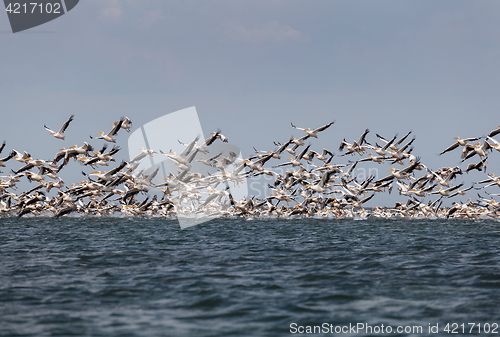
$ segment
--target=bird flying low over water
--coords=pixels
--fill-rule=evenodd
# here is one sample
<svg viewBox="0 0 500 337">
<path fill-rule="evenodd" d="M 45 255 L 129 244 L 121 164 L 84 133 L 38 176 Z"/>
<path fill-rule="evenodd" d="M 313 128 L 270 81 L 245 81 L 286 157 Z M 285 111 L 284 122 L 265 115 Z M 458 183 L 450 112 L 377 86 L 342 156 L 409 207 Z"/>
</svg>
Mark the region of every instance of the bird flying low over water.
<svg viewBox="0 0 500 337">
<path fill-rule="evenodd" d="M 122 122 L 121 127 L 121 128 L 127 130 L 125 131 L 130 132 L 130 126 L 132 125 L 132 121 L 127 117 L 123 117 L 126 119 Z M 116 126 L 121 121 L 117 121 L 113 123 L 113 126 Z"/>
<path fill-rule="evenodd" d="M 0 159 L 0 165 L 1 167 L 5 167 L 5 164 L 3 164 L 16 156 L 16 152 L 13 150 L 7 157 L 1 158 Z"/>
<path fill-rule="evenodd" d="M 495 168 L 495 163 L 488 164 L 488 156 L 495 156 L 500 150 L 500 142 L 492 138 L 500 133 L 500 129 L 491 131 L 488 136 L 461 139 L 457 137 L 441 154 L 460 148 L 463 160 L 479 158 L 479 162 L 466 167 L 465 163 L 433 170 L 422 163 L 412 147 L 416 137 L 410 138 L 411 130 L 400 139 L 397 133 L 387 139 L 375 133 L 376 139 L 367 129 L 350 145 L 344 138 L 338 150 L 361 157 L 346 163 L 334 162 L 334 154 L 328 147 L 319 152 L 305 142 L 309 138 L 317 138 L 321 132 L 329 128 L 334 122 L 326 124 L 316 129 L 303 129 L 291 124 L 293 128 L 301 131 L 300 136 L 287 139 L 283 142 L 275 142 L 273 151 L 257 150 L 251 157 L 243 159 L 240 151 L 222 151 L 219 146 L 209 147 L 216 141 L 227 142 L 227 138 L 218 130 L 210 134 L 208 139 L 200 141 L 201 134 L 185 144 L 178 140 L 184 148 L 180 153 L 157 151 L 175 163 L 171 172 L 161 165 L 152 165 L 150 169 L 140 168 L 140 161 L 157 153 L 151 149 L 143 148 L 128 162 L 122 160 L 118 166 L 112 164 L 121 148 L 115 144 L 109 152 L 107 142 L 116 143 L 114 138 L 121 129 L 128 131 L 132 122 L 128 117 L 123 117 L 113 124 L 111 131 L 92 139 L 103 139 L 102 148 L 95 153 L 91 144 L 85 142 L 58 150 L 52 160 L 35 159 L 26 151 L 5 151 L 5 142 L 0 143 L 0 167 L 8 166 L 9 173 L 0 176 L 0 216 L 36 216 L 52 213 L 55 218 L 76 214 L 102 216 L 120 213 L 126 216 L 164 216 L 193 215 L 250 217 L 267 216 L 285 217 L 292 216 L 337 218 L 348 217 L 363 219 L 370 217 L 441 218 L 500 219 L 500 202 L 479 196 L 478 201 L 454 202 L 452 208 L 440 205 L 448 198 L 460 198 L 473 189 L 482 190 L 488 195 L 497 197 L 500 179 L 485 169 Z M 264 176 L 274 182 L 266 187 L 274 192 L 269 195 L 240 195 L 247 189 L 236 192 L 240 184 L 248 185 L 246 179 Z M 408 198 L 406 202 L 398 202 L 392 208 L 380 207 L 367 208 L 365 204 L 381 193 L 390 192 L 396 187 L 400 196 Z M 84 181 L 66 185 L 59 175 L 60 170 L 81 165 L 93 168 L 91 173 L 81 172 L 86 177 Z M 379 179 L 378 174 L 366 176 L 364 167 L 355 175 L 355 167 L 368 164 L 400 164 L 402 169 L 390 168 L 390 174 Z M 465 183 L 455 184 L 463 170 L 467 173 L 474 170 L 474 175 L 488 174 L 488 177 L 462 189 Z M 72 120 L 72 115 L 59 132 L 48 131 L 58 139 L 64 139 L 64 132 Z M 33 184 L 32 188 L 16 193 L 18 182 Z M 430 198 L 439 197 L 432 203 L 416 198 Z M 374 152 L 364 156 L 367 149 Z M 108 170 L 96 167 L 111 166 Z M 164 195 L 159 199 L 158 191 Z"/>
<path fill-rule="evenodd" d="M 466 171 L 467 175 L 469 172 L 470 171 L 474 170 L 481 171 L 484 169 L 486 169 L 486 166 L 484 165 L 484 161 L 479 161 L 481 162 L 475 164 L 473 163 L 467 165 Z"/>
<path fill-rule="evenodd" d="M 69 119 L 64 123 L 58 132 L 55 132 L 47 127 L 48 126 L 44 125 L 44 128 L 50 132 L 55 138 L 63 140 L 65 139 L 64 134 L 64 133 L 73 119 L 75 115 L 71 115 Z"/>
<path fill-rule="evenodd" d="M 215 132 L 209 133 L 213 136 L 208 137 L 203 146 L 209 146 L 217 139 L 219 139 L 224 142 L 228 142 L 228 138 L 221 134 L 221 130 L 219 129 Z"/>
<path fill-rule="evenodd" d="M 461 139 L 459 137 L 455 137 L 453 138 L 457 141 L 451 145 L 439 154 L 441 155 L 447 152 L 451 151 L 455 149 L 459 146 L 464 146 L 464 151 L 462 154 L 462 159 L 466 156 L 467 152 L 466 150 L 465 152 L 465 148 L 469 141 L 475 141 L 480 139 L 480 137 L 469 138 Z"/>
<path fill-rule="evenodd" d="M 394 142 L 395 138 L 391 141 L 386 140 L 386 139 L 378 134 L 376 134 L 377 138 L 381 140 L 387 144 L 388 143 L 392 143 L 390 144 L 389 145 L 390 149 L 396 151 L 399 149 L 399 145 L 401 145 L 405 140 L 412 132 L 413 131 L 409 131 L 406 135 L 399 139 L 398 141 Z"/>
<path fill-rule="evenodd" d="M 362 147 L 363 143 L 367 143 L 365 139 L 367 134 L 369 133 L 369 129 L 366 129 L 360 137 L 358 141 L 357 142 L 355 141 L 351 144 L 349 143 L 344 139 L 341 143 L 339 147 L 339 151 L 342 151 L 346 147 L 347 151 L 343 156 L 347 155 L 348 154 L 360 153 L 360 154 L 365 152 L 366 151 L 366 147 Z"/>
<path fill-rule="evenodd" d="M 388 170 L 392 172 L 389 176 L 385 177 L 374 182 L 375 184 L 379 184 L 385 181 L 396 179 L 404 179 L 408 177 L 410 173 L 412 173 L 417 167 L 420 163 L 420 158 L 417 157 L 415 161 L 409 166 L 401 170 L 399 170 L 392 168 Z"/>
<path fill-rule="evenodd" d="M 481 146 L 480 142 L 473 145 L 467 144 L 464 149 L 465 155 L 463 155 L 463 160 L 461 161 L 464 161 L 472 157 L 477 154 L 481 159 L 482 160 L 484 159 L 487 163 L 487 153 L 491 148 L 490 144 L 485 140 Z"/>
<path fill-rule="evenodd" d="M 320 127 L 316 129 L 312 130 L 308 128 L 305 129 L 297 127 L 292 123 L 291 124 L 292 127 L 299 130 L 304 131 L 307 133 L 307 137 L 303 138 L 303 140 L 304 140 L 310 137 L 317 138 L 318 138 L 317 135 L 318 133 L 325 130 L 335 123 L 335 121 L 332 122 L 327 124 Z"/>
<path fill-rule="evenodd" d="M 116 143 L 115 139 L 111 138 L 117 134 L 125 120 L 124 116 L 117 122 L 113 123 L 113 127 L 109 133 L 105 134 L 103 133 L 105 132 L 99 132 L 98 134 L 102 135 L 99 137 L 94 137 L 90 136 L 91 139 L 102 139 L 108 142 Z"/>
</svg>

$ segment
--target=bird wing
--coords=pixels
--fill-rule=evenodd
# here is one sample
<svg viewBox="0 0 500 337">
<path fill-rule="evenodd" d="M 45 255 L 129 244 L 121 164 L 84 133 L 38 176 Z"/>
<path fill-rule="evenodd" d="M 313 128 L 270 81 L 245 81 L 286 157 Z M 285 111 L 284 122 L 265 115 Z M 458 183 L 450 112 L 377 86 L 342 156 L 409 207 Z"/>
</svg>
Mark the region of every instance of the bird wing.
<svg viewBox="0 0 500 337">
<path fill-rule="evenodd" d="M 345 147 L 349 145 L 351 145 L 345 141 L 345 138 L 341 143 L 339 147 L 339 151 L 342 151 L 344 148 Z"/>
<path fill-rule="evenodd" d="M 120 129 L 122 124 L 123 124 L 124 120 L 123 116 L 117 123 L 115 121 L 114 126 L 112 129 L 108 134 L 108 136 L 113 136 L 117 134 L 117 133 Z"/>
<path fill-rule="evenodd" d="M 334 170 L 328 170 L 322 177 L 320 181 L 319 186 L 322 187 L 329 181 L 331 176 L 336 173 L 338 173 L 341 171 L 337 169 Z"/>
<path fill-rule="evenodd" d="M 480 139 L 482 137 L 476 137 L 474 138 L 466 138 L 462 140 L 464 141 L 475 141 Z"/>
<path fill-rule="evenodd" d="M 460 145 L 458 144 L 460 143 L 456 142 L 455 143 L 451 145 L 440 153 L 440 155 L 441 155 L 447 152 L 451 151 L 455 149 Z"/>
<path fill-rule="evenodd" d="M 411 173 L 420 163 L 419 164 L 420 160 L 420 159 L 421 158 L 417 157 L 414 163 L 408 167 L 400 171 L 403 173 Z"/>
<path fill-rule="evenodd" d="M 16 174 L 17 174 L 30 169 L 34 167 L 35 166 L 31 163 L 29 163 L 27 164 L 16 171 L 13 172 Z"/>
<path fill-rule="evenodd" d="M 498 134 L 500 134 L 500 128 L 498 128 L 498 129 L 491 131 L 489 135 L 487 136 L 489 137 L 493 137 Z"/>
<path fill-rule="evenodd" d="M 226 143 L 228 142 L 228 138 L 223 135 L 219 133 L 218 137 L 221 141 Z"/>
<path fill-rule="evenodd" d="M 309 145 L 305 148 L 304 149 L 298 156 L 297 155 L 295 159 L 298 160 L 299 160 L 303 157 L 310 147 L 312 145 Z"/>
<path fill-rule="evenodd" d="M 470 190 L 475 186 L 471 185 L 470 187 L 462 190 L 462 192 L 465 192 Z"/>
<path fill-rule="evenodd" d="M 303 131 L 305 131 L 307 130 L 302 128 L 296 127 L 295 124 L 294 126 L 292 122 L 291 125 L 291 126 L 296 129 Z"/>
<path fill-rule="evenodd" d="M 120 146 L 116 145 L 105 155 L 111 156 L 115 154 L 121 150 Z"/>
<path fill-rule="evenodd" d="M 270 154 L 256 161 L 255 164 L 260 163 L 262 165 L 263 165 L 269 160 L 272 158 L 272 154 Z"/>
<path fill-rule="evenodd" d="M 98 157 L 94 157 L 84 162 L 84 165 L 92 165 L 100 160 L 99 159 Z"/>
<path fill-rule="evenodd" d="M 366 129 L 360 137 L 358 143 L 359 146 L 361 146 L 365 140 L 366 135 L 369 133 L 369 129 Z"/>
<path fill-rule="evenodd" d="M 317 184 L 321 187 L 325 187 L 324 186 L 328 181 L 330 177 L 328 174 L 328 172 L 326 172 L 321 178 L 320 182 Z"/>
<path fill-rule="evenodd" d="M 44 125 L 44 128 L 50 132 L 51 133 L 55 133 L 53 134 L 57 133 L 55 132 L 47 127 L 48 126 Z"/>
<path fill-rule="evenodd" d="M 397 146 L 398 146 L 410 135 L 412 131 L 409 131 L 409 132 L 394 144 Z"/>
<path fill-rule="evenodd" d="M 221 131 L 221 130 L 218 129 L 216 133 L 215 133 L 210 137 L 206 140 L 204 145 L 206 146 L 210 146 L 217 138 L 217 137 Z"/>
<path fill-rule="evenodd" d="M 475 147 L 471 145 L 467 144 L 466 143 L 466 147 L 465 145 L 461 155 L 461 159 L 463 159 L 465 160 L 468 155 L 469 151 L 475 150 L 474 149 Z M 467 159 L 470 158 L 469 156 Z"/>
<path fill-rule="evenodd" d="M 111 176 L 117 173 L 124 168 L 127 164 L 127 162 L 123 160 L 122 161 L 119 166 L 113 169 L 108 171 L 107 174 Z"/>
<path fill-rule="evenodd" d="M 195 139 L 190 143 L 188 144 L 184 150 L 180 155 L 184 157 L 188 155 L 191 151 L 198 140 L 199 140 L 200 136 L 201 135 L 197 135 Z"/>
<path fill-rule="evenodd" d="M 107 148 L 107 144 L 105 143 L 102 148 L 98 151 L 100 154 L 103 154 Z"/>
<path fill-rule="evenodd" d="M 371 195 L 364 199 L 359 202 L 360 205 L 367 202 L 368 201 L 374 197 L 375 193 Z"/>
<path fill-rule="evenodd" d="M 385 151 L 395 140 L 397 136 L 396 134 L 392 139 L 385 144 L 381 149 Z"/>
<path fill-rule="evenodd" d="M 385 138 L 378 134 L 376 134 L 377 138 L 378 138 L 386 143 L 388 143 L 388 139 L 387 141 Z"/>
<path fill-rule="evenodd" d="M 324 156 L 328 154 L 329 155 L 333 156 L 333 153 L 327 149 L 324 148 L 322 154 Z"/>
<path fill-rule="evenodd" d="M 399 149 L 400 152 L 402 152 L 406 150 L 406 148 L 408 148 L 415 140 L 415 138 L 413 138 L 413 139 L 409 141 L 409 142 Z"/>
<path fill-rule="evenodd" d="M 16 152 L 15 151 L 11 151 L 11 152 L 7 157 L 0 159 L 0 162 L 6 162 L 10 160 L 11 159 L 16 156 Z"/>
<path fill-rule="evenodd" d="M 432 185 L 424 189 L 421 189 L 422 192 L 428 192 L 432 191 L 437 184 L 433 184 L 435 185 Z"/>
<path fill-rule="evenodd" d="M 60 160 L 65 157 L 66 153 L 65 151 L 61 151 L 56 154 L 54 158 L 53 163 L 57 163 Z"/>
<path fill-rule="evenodd" d="M 306 135 L 298 139 L 299 142 L 302 142 L 308 139 L 309 137 L 310 139 L 310 135 L 308 134 L 306 134 Z"/>
<path fill-rule="evenodd" d="M 74 115 L 71 115 L 69 119 L 64 123 L 59 131 L 59 133 L 63 134 L 71 122 L 74 118 Z"/>
<path fill-rule="evenodd" d="M 291 162 L 284 162 L 286 163 L 282 163 L 275 166 L 275 167 L 279 167 L 284 166 L 291 165 Z"/>
<path fill-rule="evenodd" d="M 222 152 L 220 152 L 220 153 L 206 160 L 208 161 L 212 161 L 216 159 L 217 158 L 222 155 Z"/>
<path fill-rule="evenodd" d="M 320 127 L 314 130 L 313 132 L 320 132 L 325 130 L 335 123 L 335 121 L 334 121 L 330 123 Z"/>
<path fill-rule="evenodd" d="M 463 183 L 460 184 L 456 186 L 452 187 L 451 187 L 445 190 L 445 191 L 450 192 L 455 190 L 461 187 L 462 185 L 463 187 Z"/>
<path fill-rule="evenodd" d="M 496 140 L 488 136 L 487 138 L 491 141 L 489 142 L 491 142 L 497 145 L 500 145 L 500 143 Z M 0 151 L 1 153 L 1 148 Z"/>
<path fill-rule="evenodd" d="M 358 162 L 359 161 L 355 161 L 350 168 L 347 173 L 349 175 L 349 177 L 356 166 Z"/>
<path fill-rule="evenodd" d="M 139 161 L 146 157 L 147 156 L 147 152 L 142 152 L 140 153 L 134 157 L 131 161 L 131 163 L 134 162 Z"/>
<path fill-rule="evenodd" d="M 284 151 L 291 142 L 291 140 L 289 140 L 280 147 L 273 153 L 280 155 L 278 154 L 280 154 Z"/>
<path fill-rule="evenodd" d="M 477 154 L 476 151 L 465 152 L 465 150 L 465 148 L 462 155 L 463 159 L 462 162 L 466 160 L 471 158 L 472 157 Z M 472 147 L 472 149 L 475 149 L 475 147 Z M 464 154 L 464 152 L 465 153 L 465 157 Z"/>
</svg>

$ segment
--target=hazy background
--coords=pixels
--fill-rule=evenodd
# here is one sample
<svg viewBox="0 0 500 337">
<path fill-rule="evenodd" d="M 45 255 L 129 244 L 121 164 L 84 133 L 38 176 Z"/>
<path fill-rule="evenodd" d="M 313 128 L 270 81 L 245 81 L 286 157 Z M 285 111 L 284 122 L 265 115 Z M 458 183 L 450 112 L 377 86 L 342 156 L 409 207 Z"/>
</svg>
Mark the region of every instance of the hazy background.
<svg viewBox="0 0 500 337">
<path fill-rule="evenodd" d="M 357 139 L 365 128 L 372 130 L 367 139 L 374 144 L 376 132 L 390 138 L 398 131 L 401 136 L 411 129 L 416 137 L 414 154 L 422 156 L 422 162 L 433 169 L 459 164 L 459 152 L 455 151 L 441 157 L 435 155 L 452 143 L 455 136 L 468 137 L 485 135 L 500 124 L 499 108 L 500 102 L 500 3 L 496 1 L 286 1 L 282 0 L 248 1 L 180 1 L 82 0 L 72 11 L 58 19 L 22 33 L 12 34 L 6 14 L 0 14 L 0 140 L 8 141 L 2 157 L 12 148 L 29 151 L 34 157 L 49 159 L 63 146 L 80 145 L 101 130 L 108 133 L 113 122 L 124 116 L 132 118 L 135 128 L 165 114 L 191 106 L 196 106 L 205 134 L 220 128 L 230 141 L 241 148 L 244 156 L 253 152 L 252 148 L 274 150 L 273 141 L 284 141 L 292 135 L 301 137 L 302 133 L 290 127 L 290 121 L 298 126 L 315 128 L 336 119 L 336 124 L 311 143 L 317 151 L 327 146 L 338 154 L 339 141 Z M 76 118 L 68 129 L 65 141 L 56 140 L 43 129 L 43 123 L 57 130 L 72 113 Z M 122 156 L 127 157 L 127 133 L 121 131 L 117 142 L 123 146 Z M 494 172 L 499 162 L 500 152 L 490 156 L 488 171 Z M 389 203 L 392 199 L 377 195 L 369 205 Z M 482 174 L 470 174 L 458 180 L 468 182 L 484 178 Z M 8 169 L 21 167 L 18 162 L 8 164 Z M 91 141 L 98 148 L 103 141 Z M 71 169 L 79 173 L 80 169 L 73 164 Z"/>
</svg>

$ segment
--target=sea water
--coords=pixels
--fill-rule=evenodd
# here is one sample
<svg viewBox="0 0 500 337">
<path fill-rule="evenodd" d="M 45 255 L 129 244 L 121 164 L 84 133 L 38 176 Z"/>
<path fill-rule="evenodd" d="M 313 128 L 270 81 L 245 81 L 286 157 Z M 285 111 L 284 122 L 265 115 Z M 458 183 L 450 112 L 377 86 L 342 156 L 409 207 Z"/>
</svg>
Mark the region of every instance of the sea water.
<svg viewBox="0 0 500 337">
<path fill-rule="evenodd" d="M 346 335 L 434 336 L 451 334 L 453 326 L 460 335 L 499 335 L 500 313 L 500 223 L 494 221 L 371 219 L 361 221 L 305 218 L 283 219 L 218 219 L 182 230 L 176 221 L 157 218 L 49 218 L 0 218 L 0 336 L 279 336 L 304 335 L 307 331 Z"/>
</svg>

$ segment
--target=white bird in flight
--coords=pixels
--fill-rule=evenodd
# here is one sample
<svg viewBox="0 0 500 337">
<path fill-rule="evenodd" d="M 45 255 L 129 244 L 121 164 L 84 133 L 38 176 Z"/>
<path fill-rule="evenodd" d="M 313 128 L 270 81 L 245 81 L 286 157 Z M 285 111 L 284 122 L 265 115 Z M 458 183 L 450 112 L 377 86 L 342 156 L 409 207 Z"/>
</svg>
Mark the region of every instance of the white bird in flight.
<svg viewBox="0 0 500 337">
<path fill-rule="evenodd" d="M 50 132 L 55 138 L 63 140 L 65 139 L 64 134 L 64 133 L 74 117 L 74 115 L 71 115 L 69 119 L 64 123 L 58 132 L 55 132 L 47 127 L 48 126 L 44 125 L 44 128 Z"/>
</svg>

